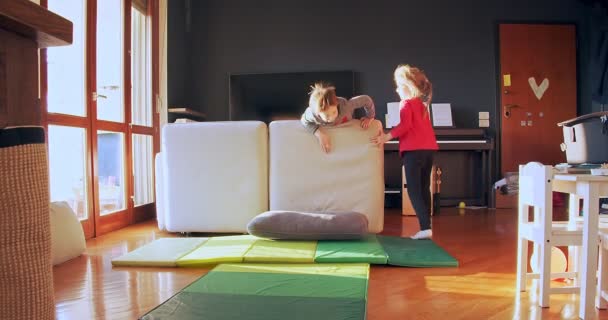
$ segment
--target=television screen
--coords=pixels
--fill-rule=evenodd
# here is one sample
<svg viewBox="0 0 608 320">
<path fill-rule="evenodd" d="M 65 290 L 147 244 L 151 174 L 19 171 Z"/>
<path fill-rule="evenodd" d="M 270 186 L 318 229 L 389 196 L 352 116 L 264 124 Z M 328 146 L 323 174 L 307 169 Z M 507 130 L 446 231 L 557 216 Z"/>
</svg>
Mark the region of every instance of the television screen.
<svg viewBox="0 0 608 320">
<path fill-rule="evenodd" d="M 240 120 L 257 120 L 267 122 L 286 119 L 298 119 L 308 105 L 310 86 L 319 81 L 328 82 L 335 86 L 337 95 L 348 99 L 355 95 L 355 86 L 354 71 L 328 71 L 326 72 L 302 72 L 280 73 L 250 74 L 230 74 L 229 79 L 229 120 L 233 121 Z"/>
</svg>

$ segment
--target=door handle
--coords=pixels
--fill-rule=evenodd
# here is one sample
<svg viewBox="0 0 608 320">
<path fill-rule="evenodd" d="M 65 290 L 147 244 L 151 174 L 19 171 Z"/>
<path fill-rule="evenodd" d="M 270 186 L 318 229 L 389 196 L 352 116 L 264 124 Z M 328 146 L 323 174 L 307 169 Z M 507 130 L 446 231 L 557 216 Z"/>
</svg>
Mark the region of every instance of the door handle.
<svg viewBox="0 0 608 320">
<path fill-rule="evenodd" d="M 92 99 L 93 101 L 97 101 L 99 99 L 107 99 L 107 96 L 105 95 L 99 94 L 96 92 L 92 92 Z"/>
<path fill-rule="evenodd" d="M 519 107 L 518 105 L 512 104 L 508 104 L 503 106 L 503 113 L 505 118 L 510 118 L 511 114 L 511 109 L 514 108 Z"/>
</svg>

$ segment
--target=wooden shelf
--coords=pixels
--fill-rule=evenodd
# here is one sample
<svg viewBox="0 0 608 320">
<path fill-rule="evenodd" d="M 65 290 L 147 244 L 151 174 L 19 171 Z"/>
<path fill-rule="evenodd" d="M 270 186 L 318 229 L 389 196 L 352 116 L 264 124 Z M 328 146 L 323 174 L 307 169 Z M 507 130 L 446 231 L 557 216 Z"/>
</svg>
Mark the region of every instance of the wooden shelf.
<svg viewBox="0 0 608 320">
<path fill-rule="evenodd" d="M 199 120 L 203 120 L 206 119 L 206 114 L 187 108 L 170 108 L 169 107 L 168 112 L 175 115 L 180 115 L 184 116 L 188 118 L 194 118 Z"/>
<path fill-rule="evenodd" d="M 42 111 L 38 97 L 39 87 L 39 48 L 72 44 L 73 38 L 72 34 L 73 26 L 71 22 L 28 0 L 0 0 L 0 129 L 7 126 L 42 125 Z"/>
<path fill-rule="evenodd" d="M 67 45 L 71 44 L 73 40 L 73 23 L 54 13 L 28 0 L 2 0 L 0 3 L 0 28 L 19 35 L 26 38 L 33 40 L 37 43 L 38 48 Z"/>
</svg>

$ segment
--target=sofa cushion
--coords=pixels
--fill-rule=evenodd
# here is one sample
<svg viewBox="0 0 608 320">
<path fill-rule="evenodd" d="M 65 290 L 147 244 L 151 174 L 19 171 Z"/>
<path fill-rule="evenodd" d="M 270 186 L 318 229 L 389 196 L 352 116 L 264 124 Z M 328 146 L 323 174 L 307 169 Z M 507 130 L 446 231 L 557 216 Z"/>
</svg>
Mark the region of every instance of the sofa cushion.
<svg viewBox="0 0 608 320">
<path fill-rule="evenodd" d="M 332 143 L 332 151 L 327 154 L 323 153 L 315 137 L 304 129 L 299 121 L 287 121 L 275 121 L 270 124 L 270 181 L 270 210 L 280 210 L 310 212 L 358 212 L 366 215 L 369 222 L 369 233 L 380 233 L 383 228 L 384 206 L 384 153 L 383 148 L 370 143 L 370 138 L 378 134 L 382 127 L 380 122 L 375 119 L 367 130 L 361 129 L 359 120 L 351 121 L 336 127 L 326 128 Z"/>
<path fill-rule="evenodd" d="M 273 239 L 310 240 L 347 239 L 358 239 L 363 237 L 367 234 L 368 226 L 368 221 L 365 215 L 354 212 L 332 213 L 299 212 L 291 211 L 269 211 L 259 215 L 250 221 L 247 227 L 248 232 L 252 235 L 259 237 Z"/>
<path fill-rule="evenodd" d="M 247 223 L 258 214 L 268 210 L 268 135 L 266 123 L 257 121 L 236 121 L 232 122 L 210 122 L 169 124 L 163 127 L 162 134 L 161 173 L 164 186 L 161 194 L 163 218 L 158 222 L 171 232 L 245 232 Z"/>
<path fill-rule="evenodd" d="M 161 230 L 165 230 L 165 212 L 166 210 L 164 206 L 167 204 L 167 200 L 165 198 L 166 194 L 164 190 L 165 184 L 163 180 L 163 166 L 161 153 L 157 153 L 155 157 L 155 184 L 156 200 L 156 215 L 158 227 Z"/>
</svg>

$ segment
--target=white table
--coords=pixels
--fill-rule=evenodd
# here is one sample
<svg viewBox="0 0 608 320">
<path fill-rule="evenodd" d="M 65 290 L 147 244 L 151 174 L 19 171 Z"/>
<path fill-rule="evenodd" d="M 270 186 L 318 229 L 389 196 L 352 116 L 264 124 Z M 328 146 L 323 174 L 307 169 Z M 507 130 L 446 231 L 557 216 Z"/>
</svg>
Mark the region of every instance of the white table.
<svg viewBox="0 0 608 320">
<path fill-rule="evenodd" d="M 586 174 L 555 174 L 553 184 L 553 191 L 567 193 L 571 195 L 571 199 L 575 198 L 579 198 L 583 199 L 583 241 L 580 271 L 580 299 L 579 318 L 586 319 L 595 312 L 596 279 L 598 252 L 599 206 L 599 197 L 608 197 L 608 176 L 594 176 Z M 571 208 L 578 207 L 572 205 Z"/>
</svg>

